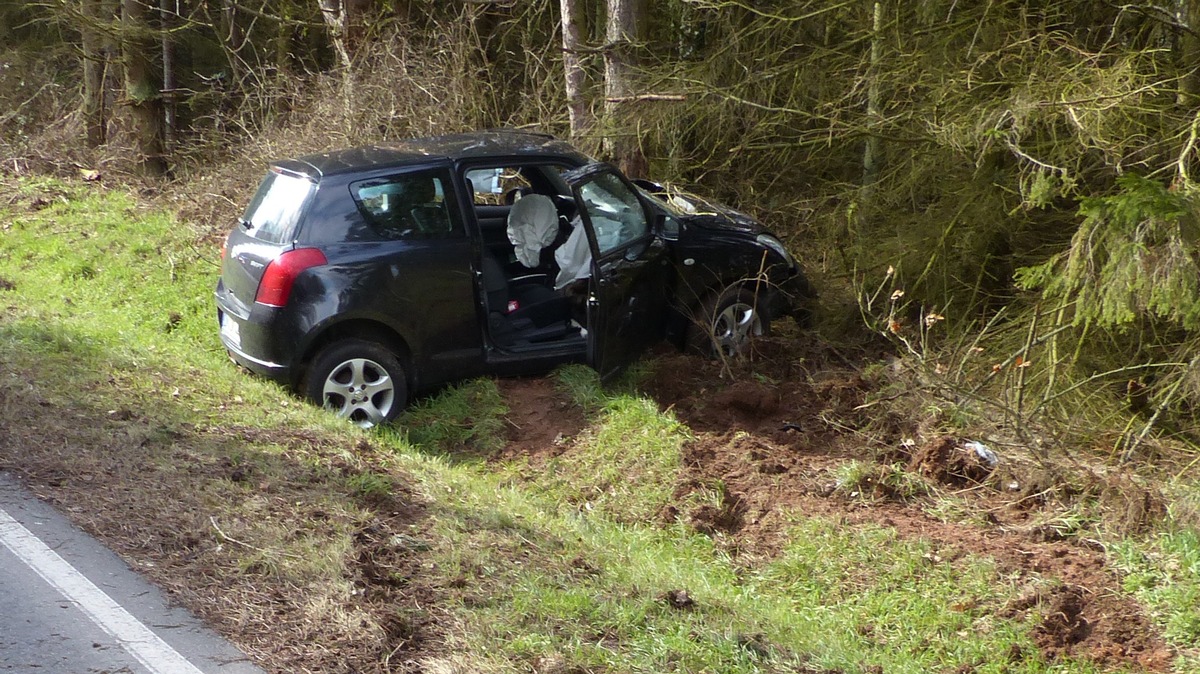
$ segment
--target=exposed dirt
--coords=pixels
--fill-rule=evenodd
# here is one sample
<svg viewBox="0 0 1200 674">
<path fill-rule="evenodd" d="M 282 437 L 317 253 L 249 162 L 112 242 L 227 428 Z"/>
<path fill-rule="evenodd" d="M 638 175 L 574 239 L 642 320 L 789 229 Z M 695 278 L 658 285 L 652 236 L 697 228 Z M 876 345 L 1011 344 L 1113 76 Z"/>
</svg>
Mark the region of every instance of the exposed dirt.
<svg viewBox="0 0 1200 674">
<path fill-rule="evenodd" d="M 991 474 L 994 466 L 955 437 L 944 435 L 934 438 L 912 453 L 908 466 L 910 470 L 940 484 L 961 487 L 966 487 L 984 483 Z"/>
<path fill-rule="evenodd" d="M 427 566 L 427 545 L 419 538 L 426 507 L 401 474 L 371 470 L 372 446 L 340 447 L 319 434 L 280 429 L 170 425 L 126 407 L 109 410 L 61 407 L 23 389 L 6 389 L 0 381 L 0 469 L 16 474 L 41 498 L 55 504 L 84 529 L 104 541 L 178 601 L 219 629 L 269 672 L 420 672 L 419 660 L 441 652 L 441 591 Z M 304 563 L 299 554 L 280 552 L 278 536 L 288 541 L 337 542 L 347 530 L 353 533 L 340 574 L 328 579 L 286 570 L 289 564 Z M 8 381 L 21 381 L 13 371 Z"/>
<path fill-rule="evenodd" d="M 556 389 L 551 379 L 547 378 L 501 380 L 498 384 L 510 412 L 506 415 L 508 443 L 499 456 L 506 459 L 521 457 L 542 460 L 560 455 L 564 452 L 571 439 L 585 427 L 587 420 L 583 410 L 569 402 L 563 392 Z"/>
<path fill-rule="evenodd" d="M 966 445 L 965 440 L 920 427 L 919 421 L 892 416 L 868 405 L 867 394 L 879 394 L 854 366 L 829 367 L 841 357 L 826 353 L 792 353 L 772 345 L 752 367 L 732 372 L 716 363 L 683 354 L 660 354 L 645 391 L 692 428 L 697 437 L 685 447 L 685 471 L 674 493 L 679 504 L 690 492 L 718 482 L 724 486 L 724 502 L 683 512 L 672 504 L 659 513 L 663 522 L 682 521 L 719 541 L 748 564 L 775 554 L 784 542 L 787 513 L 809 513 L 853 525 L 892 527 L 901 537 L 923 539 L 933 544 L 935 563 L 952 563 L 966 555 L 992 557 L 1000 571 L 1044 590 L 1031 590 L 1001 612 L 1013 617 L 1032 611 L 1044 618 L 1034 634 L 1037 645 L 1050 659 L 1064 655 L 1087 658 L 1106 666 L 1166 672 L 1174 656 L 1137 603 L 1123 593 L 1098 544 L 1062 535 L 1050 527 L 1035 526 L 1037 509 L 1051 505 L 1030 495 L 1051 493 L 1045 475 L 1018 476 L 1023 488 L 1013 491 L 997 484 L 1017 481 L 1010 466 L 994 466 L 995 457 Z M 547 380 L 507 381 L 501 385 L 515 425 L 505 457 L 524 456 L 534 463 L 565 452 L 563 441 L 583 426 L 578 412 L 553 405 L 560 397 Z M 935 490 L 967 498 L 981 525 L 946 522 L 926 514 L 921 508 L 932 499 L 903 493 L 882 479 L 865 478 L 854 497 L 838 487 L 835 469 L 853 458 L 887 470 L 898 466 Z M 1144 526 L 1162 513 L 1162 500 L 1120 477 L 1099 481 L 1094 491 L 1131 530 Z"/>
</svg>

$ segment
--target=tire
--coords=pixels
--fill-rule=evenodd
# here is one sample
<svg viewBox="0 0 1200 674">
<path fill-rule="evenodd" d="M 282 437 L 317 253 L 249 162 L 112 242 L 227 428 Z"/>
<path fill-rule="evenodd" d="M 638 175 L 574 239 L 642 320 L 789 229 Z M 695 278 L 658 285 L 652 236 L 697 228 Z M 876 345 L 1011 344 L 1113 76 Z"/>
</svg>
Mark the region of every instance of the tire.
<svg viewBox="0 0 1200 674">
<path fill-rule="evenodd" d="M 407 384 L 405 371 L 394 353 L 378 343 L 354 339 L 348 339 L 333 343 L 322 350 L 312 362 L 305 381 L 304 392 L 308 399 L 363 428 L 370 428 L 393 421 L 405 407 L 407 400 Z"/>
<path fill-rule="evenodd" d="M 730 288 L 704 301 L 693 314 L 693 319 L 688 331 L 687 347 L 693 352 L 712 358 L 740 358 L 749 355 L 753 339 L 770 335 L 770 321 L 762 310 L 754 293 L 744 288 Z"/>
</svg>

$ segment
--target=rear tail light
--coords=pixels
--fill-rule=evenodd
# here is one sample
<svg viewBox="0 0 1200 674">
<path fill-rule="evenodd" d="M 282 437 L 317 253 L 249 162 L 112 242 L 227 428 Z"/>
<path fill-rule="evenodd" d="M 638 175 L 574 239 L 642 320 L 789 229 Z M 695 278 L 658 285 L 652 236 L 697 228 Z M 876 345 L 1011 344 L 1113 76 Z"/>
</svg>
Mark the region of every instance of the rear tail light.
<svg viewBox="0 0 1200 674">
<path fill-rule="evenodd" d="M 309 268 L 327 264 L 327 258 L 320 250 L 312 248 L 302 248 L 285 252 L 268 264 L 260 282 L 255 300 L 257 303 L 277 307 L 286 306 L 295 280 L 300 273 Z"/>
</svg>

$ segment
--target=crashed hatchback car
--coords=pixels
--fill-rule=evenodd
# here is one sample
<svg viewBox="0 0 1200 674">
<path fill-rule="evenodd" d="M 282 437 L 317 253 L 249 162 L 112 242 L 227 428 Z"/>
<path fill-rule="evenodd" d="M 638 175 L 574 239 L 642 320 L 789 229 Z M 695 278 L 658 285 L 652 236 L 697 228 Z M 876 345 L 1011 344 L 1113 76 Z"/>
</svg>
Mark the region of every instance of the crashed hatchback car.
<svg viewBox="0 0 1200 674">
<path fill-rule="evenodd" d="M 566 362 L 586 362 L 607 378 L 666 336 L 713 354 L 740 354 L 753 337 L 768 332 L 771 320 L 805 311 L 811 292 L 800 267 L 777 238 L 749 217 L 693 197 L 674 195 L 651 183 L 633 183 L 610 165 L 596 163 L 564 142 L 539 134 L 498 131 L 409 140 L 273 162 L 225 246 L 216 296 L 219 336 L 234 362 L 289 385 L 308 398 L 367 428 L 392 420 L 412 395 L 476 375 L 537 375 Z"/>
</svg>

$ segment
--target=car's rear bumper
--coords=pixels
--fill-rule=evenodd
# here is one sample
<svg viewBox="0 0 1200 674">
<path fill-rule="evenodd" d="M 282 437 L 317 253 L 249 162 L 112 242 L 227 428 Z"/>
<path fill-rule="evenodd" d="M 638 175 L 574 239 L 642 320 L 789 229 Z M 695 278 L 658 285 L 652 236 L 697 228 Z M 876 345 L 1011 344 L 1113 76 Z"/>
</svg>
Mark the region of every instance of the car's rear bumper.
<svg viewBox="0 0 1200 674">
<path fill-rule="evenodd" d="M 260 375 L 275 381 L 289 385 L 294 383 L 292 368 L 273 359 L 259 355 L 252 347 L 255 341 L 252 336 L 258 331 L 255 323 L 241 320 L 231 313 L 218 307 L 217 314 L 218 329 L 220 340 L 232 359 L 240 365 Z"/>
<path fill-rule="evenodd" d="M 283 365 L 257 359 L 239 350 L 224 339 L 221 339 L 230 357 L 237 363 L 255 373 L 282 384 L 290 385 L 292 382 L 291 369 Z"/>
</svg>

